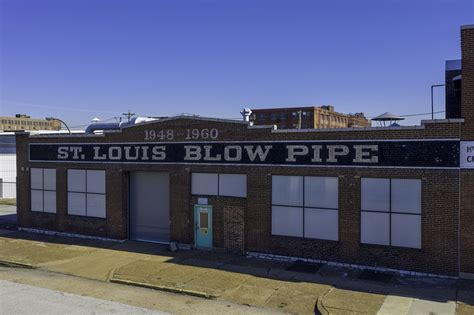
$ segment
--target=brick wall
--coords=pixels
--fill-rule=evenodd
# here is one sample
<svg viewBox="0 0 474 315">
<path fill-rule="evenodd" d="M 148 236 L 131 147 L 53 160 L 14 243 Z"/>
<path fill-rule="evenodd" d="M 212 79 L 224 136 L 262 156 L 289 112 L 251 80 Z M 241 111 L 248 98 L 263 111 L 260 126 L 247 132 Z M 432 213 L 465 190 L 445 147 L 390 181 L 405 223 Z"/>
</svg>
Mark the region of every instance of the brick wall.
<svg viewBox="0 0 474 315">
<path fill-rule="evenodd" d="M 244 124 L 183 118 L 138 126 L 100 136 L 42 136 L 38 137 L 22 135 L 17 136 L 19 197 L 18 204 L 18 217 L 20 227 L 31 227 L 124 239 L 128 237 L 128 173 L 134 171 L 170 172 L 170 205 L 171 241 L 194 244 L 194 220 L 193 207 L 197 202 L 197 196 L 191 196 L 191 172 L 234 173 L 247 173 L 248 198 L 209 197 L 209 204 L 213 206 L 213 235 L 215 248 L 233 248 L 240 247 L 241 222 L 227 212 L 231 209 L 242 209 L 244 218 L 243 240 L 245 250 L 306 257 L 350 263 L 381 266 L 453 275 L 457 273 L 457 265 L 459 197 L 459 172 L 455 170 L 408 170 L 359 168 L 271 167 L 184 165 L 164 165 L 61 163 L 28 162 L 28 143 L 99 143 L 143 141 L 145 129 L 171 129 L 176 131 L 174 141 L 184 141 L 186 128 L 218 128 L 220 141 L 259 140 L 329 140 L 400 139 L 455 139 L 460 137 L 460 124 L 455 122 L 430 123 L 414 128 L 409 128 L 297 132 L 276 132 L 269 129 L 249 128 Z M 423 179 L 423 211 L 422 250 L 360 244 L 360 177 L 419 178 Z M 271 174 L 292 175 L 339 176 L 339 242 L 276 236 L 271 236 Z M 107 219 L 86 218 L 67 215 L 66 168 L 93 169 L 107 169 Z M 31 213 L 29 202 L 29 171 L 31 167 L 57 167 L 57 214 Z M 232 225 L 238 226 L 238 231 L 228 232 Z"/>
<path fill-rule="evenodd" d="M 474 169 L 468 170 L 466 169 L 461 171 L 461 197 L 460 201 L 461 205 L 460 222 L 461 229 L 460 238 L 460 245 L 461 255 L 460 259 L 461 267 L 461 272 L 474 274 L 474 202 Z M 467 141 L 474 141 L 474 25 L 468 27 L 464 27 L 461 31 L 462 63 L 462 94 L 461 98 L 462 110 L 462 116 L 465 120 L 462 131 L 462 140 Z"/>
</svg>

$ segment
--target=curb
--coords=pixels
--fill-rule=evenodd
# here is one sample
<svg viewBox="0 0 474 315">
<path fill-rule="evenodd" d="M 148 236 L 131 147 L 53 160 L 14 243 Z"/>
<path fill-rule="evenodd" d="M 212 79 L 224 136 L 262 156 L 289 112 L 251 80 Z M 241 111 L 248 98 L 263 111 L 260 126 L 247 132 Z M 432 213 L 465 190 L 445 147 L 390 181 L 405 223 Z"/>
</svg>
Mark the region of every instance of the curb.
<svg viewBox="0 0 474 315">
<path fill-rule="evenodd" d="M 323 299 L 332 292 L 334 288 L 329 288 L 328 291 L 318 297 L 316 305 L 316 313 L 320 315 L 328 315 L 331 313 L 324 307 L 323 303 Z"/>
<path fill-rule="evenodd" d="M 217 298 L 214 295 L 207 293 L 173 287 L 162 286 L 160 285 L 156 285 L 128 280 L 112 278 L 109 282 L 140 287 L 157 290 L 168 292 L 193 296 L 202 298 L 211 299 Z"/>
<path fill-rule="evenodd" d="M 23 263 L 19 262 L 12 261 L 0 260 L 0 266 L 12 268 L 17 268 L 32 269 L 36 269 L 36 267 L 30 264 Z"/>
</svg>

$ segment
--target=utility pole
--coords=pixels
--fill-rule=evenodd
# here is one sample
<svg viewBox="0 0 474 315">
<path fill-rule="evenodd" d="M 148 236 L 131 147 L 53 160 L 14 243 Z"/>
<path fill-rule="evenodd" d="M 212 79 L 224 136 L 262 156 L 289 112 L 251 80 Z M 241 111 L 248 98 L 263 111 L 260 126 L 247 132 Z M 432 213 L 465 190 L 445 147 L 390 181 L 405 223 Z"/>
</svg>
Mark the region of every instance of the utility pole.
<svg viewBox="0 0 474 315">
<path fill-rule="evenodd" d="M 129 123 L 130 121 L 130 119 L 137 114 L 133 113 L 132 113 L 129 109 L 127 113 L 122 113 L 123 116 L 124 114 L 125 118 L 126 116 Z"/>
</svg>

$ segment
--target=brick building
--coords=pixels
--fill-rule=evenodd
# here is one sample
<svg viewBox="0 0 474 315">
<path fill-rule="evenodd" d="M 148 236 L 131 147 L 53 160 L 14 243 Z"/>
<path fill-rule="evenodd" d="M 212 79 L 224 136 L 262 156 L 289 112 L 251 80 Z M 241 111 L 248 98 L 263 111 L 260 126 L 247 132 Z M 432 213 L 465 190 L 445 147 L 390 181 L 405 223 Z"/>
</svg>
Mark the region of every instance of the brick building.
<svg viewBox="0 0 474 315">
<path fill-rule="evenodd" d="M 61 130 L 61 124 L 59 121 L 52 119 L 36 119 L 24 114 L 18 114 L 14 117 L 0 116 L 0 131 L 8 131 L 31 130 Z"/>
<path fill-rule="evenodd" d="M 328 105 L 323 106 L 311 107 L 270 108 L 262 109 L 251 109 L 252 113 L 249 120 L 255 125 L 276 125 L 278 129 L 301 129 L 324 128 L 346 128 L 367 127 L 371 127 L 371 122 L 365 117 L 363 113 L 349 114 L 340 113 L 335 111 L 334 106 Z"/>
<path fill-rule="evenodd" d="M 462 30 L 462 84 L 461 117 L 423 122 L 419 127 L 343 128 L 336 130 L 306 129 L 276 129 L 266 126 L 249 126 L 246 122 L 190 116 L 179 116 L 127 126 L 101 134 L 36 136 L 25 134 L 17 134 L 18 180 L 18 225 L 23 230 L 45 230 L 118 239 L 131 239 L 158 242 L 173 242 L 202 248 L 303 258 L 373 267 L 382 267 L 454 276 L 472 276 L 474 272 L 474 133 L 474 26 L 464 26 Z"/>
</svg>

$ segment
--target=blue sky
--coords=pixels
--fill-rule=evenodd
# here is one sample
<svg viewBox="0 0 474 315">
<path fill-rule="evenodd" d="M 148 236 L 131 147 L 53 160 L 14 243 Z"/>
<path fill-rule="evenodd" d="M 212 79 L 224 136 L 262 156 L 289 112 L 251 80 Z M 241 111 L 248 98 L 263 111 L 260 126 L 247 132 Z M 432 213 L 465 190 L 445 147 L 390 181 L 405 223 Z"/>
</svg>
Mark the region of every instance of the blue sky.
<svg viewBox="0 0 474 315">
<path fill-rule="evenodd" d="M 172 115 L 186 112 L 215 117 L 238 118 L 242 107 L 282 107 L 332 104 L 340 112 L 364 112 L 370 117 L 389 111 L 399 114 L 425 113 L 430 111 L 430 85 L 444 82 L 444 60 L 460 58 L 460 25 L 474 23 L 474 0 L 301 1 L 261 0 L 154 1 L 132 0 L 66 1 L 0 0 L 1 22 L 0 115 L 26 113 L 36 117 L 57 116 L 73 126 L 88 124 L 92 118 L 110 119 L 129 109 L 140 115 Z M 444 94 L 440 88 L 436 93 L 436 110 L 444 110 Z M 407 124 L 418 123 L 425 116 L 408 119 Z"/>
</svg>

